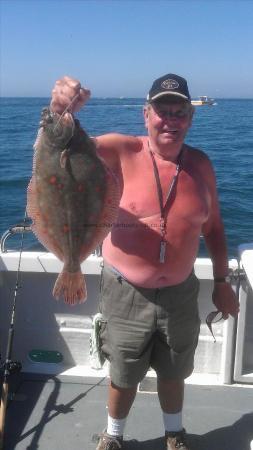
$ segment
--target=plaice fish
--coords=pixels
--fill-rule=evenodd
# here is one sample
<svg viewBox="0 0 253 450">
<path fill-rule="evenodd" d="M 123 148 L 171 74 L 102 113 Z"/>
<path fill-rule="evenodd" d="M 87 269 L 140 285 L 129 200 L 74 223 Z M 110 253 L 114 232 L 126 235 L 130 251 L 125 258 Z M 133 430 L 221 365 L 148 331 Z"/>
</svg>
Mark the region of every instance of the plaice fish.
<svg viewBox="0 0 253 450">
<path fill-rule="evenodd" d="M 66 113 L 61 116 L 56 113 L 52 113 L 48 108 L 43 108 L 39 131 L 34 147 L 33 175 L 29 184 L 27 194 L 27 214 L 33 219 L 32 229 L 39 240 L 48 250 L 56 255 L 63 263 L 63 268 L 55 283 L 53 294 L 57 299 L 63 297 L 66 303 L 73 304 L 84 302 L 87 296 L 85 281 L 80 265 L 102 241 L 108 233 L 117 216 L 119 200 L 119 191 L 117 181 L 112 173 L 97 155 L 94 140 L 88 137 L 72 114 Z"/>
</svg>

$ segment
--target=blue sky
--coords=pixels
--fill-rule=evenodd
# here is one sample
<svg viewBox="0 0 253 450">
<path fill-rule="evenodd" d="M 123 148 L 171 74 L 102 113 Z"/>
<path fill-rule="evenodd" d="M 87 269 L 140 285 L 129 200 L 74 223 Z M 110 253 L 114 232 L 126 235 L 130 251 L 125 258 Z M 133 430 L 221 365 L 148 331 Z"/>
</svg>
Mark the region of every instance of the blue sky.
<svg viewBox="0 0 253 450">
<path fill-rule="evenodd" d="M 90 88 L 94 97 L 105 96 L 145 97 L 154 79 L 169 72 L 176 73 L 187 78 L 192 96 L 204 94 L 218 98 L 237 97 L 253 98 L 253 0 L 132 0 L 1 0 L 1 96 L 48 96 L 56 79 L 67 74 L 79 79 L 83 84 Z"/>
</svg>

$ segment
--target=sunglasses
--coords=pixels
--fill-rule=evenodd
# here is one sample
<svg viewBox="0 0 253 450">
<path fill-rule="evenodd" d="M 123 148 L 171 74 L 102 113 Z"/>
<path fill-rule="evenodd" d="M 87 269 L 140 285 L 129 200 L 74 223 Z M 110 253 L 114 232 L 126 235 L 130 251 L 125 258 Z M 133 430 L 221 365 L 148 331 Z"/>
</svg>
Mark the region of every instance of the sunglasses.
<svg viewBox="0 0 253 450">
<path fill-rule="evenodd" d="M 210 312 L 206 318 L 206 323 L 213 337 L 214 341 L 215 343 L 216 341 L 216 339 L 213 332 L 212 328 L 212 324 L 216 323 L 224 319 L 223 313 L 220 311 L 217 310 L 215 311 Z"/>
<path fill-rule="evenodd" d="M 182 118 L 186 118 L 189 114 L 190 109 L 187 107 L 185 107 L 174 112 L 170 110 L 161 108 L 160 107 L 156 105 L 152 105 L 153 108 L 156 114 L 161 118 L 167 118 L 165 119 L 176 118 L 180 119 Z"/>
</svg>

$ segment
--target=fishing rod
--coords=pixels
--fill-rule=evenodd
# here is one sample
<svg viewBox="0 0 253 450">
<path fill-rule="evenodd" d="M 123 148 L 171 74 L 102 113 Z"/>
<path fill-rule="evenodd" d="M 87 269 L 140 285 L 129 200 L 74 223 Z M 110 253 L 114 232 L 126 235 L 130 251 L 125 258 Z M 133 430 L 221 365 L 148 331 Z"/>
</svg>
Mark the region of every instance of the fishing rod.
<svg viewBox="0 0 253 450">
<path fill-rule="evenodd" d="M 19 372 L 22 367 L 20 362 L 11 360 L 12 354 L 14 334 L 14 329 L 15 317 L 17 301 L 17 294 L 20 287 L 20 278 L 21 258 L 23 250 L 24 236 L 25 231 L 27 231 L 26 221 L 27 217 L 26 211 L 25 214 L 22 227 L 20 226 L 18 231 L 22 230 L 21 241 L 20 246 L 18 266 L 16 276 L 16 281 L 14 290 L 13 305 L 12 304 L 11 319 L 8 334 L 6 354 L 5 361 L 2 366 L 3 370 L 3 377 L 1 397 L 0 410 L 0 450 L 4 450 L 4 436 L 6 413 L 8 401 L 9 385 L 9 378 L 12 373 Z"/>
</svg>

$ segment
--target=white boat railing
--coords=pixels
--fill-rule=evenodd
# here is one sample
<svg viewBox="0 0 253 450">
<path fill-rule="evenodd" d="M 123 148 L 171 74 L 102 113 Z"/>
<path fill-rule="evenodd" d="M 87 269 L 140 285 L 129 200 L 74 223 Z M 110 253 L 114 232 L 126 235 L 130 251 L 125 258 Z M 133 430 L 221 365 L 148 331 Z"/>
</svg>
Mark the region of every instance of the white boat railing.
<svg viewBox="0 0 253 450">
<path fill-rule="evenodd" d="M 236 338 L 236 344 L 234 374 L 234 380 L 240 382 L 253 383 L 253 244 L 248 244 L 239 246 L 240 264 L 246 276 L 241 280 L 239 294 L 240 306 L 240 310 L 238 318 Z"/>
<path fill-rule="evenodd" d="M 14 359 L 21 360 L 24 372 L 40 372 L 81 376 L 87 375 L 100 376 L 102 372 L 90 369 L 89 358 L 89 340 L 92 324 L 92 317 L 98 311 L 99 286 L 102 258 L 92 254 L 82 265 L 82 270 L 85 275 L 88 291 L 88 298 L 87 302 L 72 308 L 62 302 L 56 302 L 52 297 L 52 288 L 57 274 L 62 268 L 62 263 L 53 255 L 47 252 L 25 251 L 22 255 L 20 267 L 22 288 L 18 294 L 17 317 L 14 344 Z M 220 384 L 236 382 L 244 382 L 253 384 L 253 270 L 253 245 L 240 246 L 240 267 L 236 259 L 230 259 L 229 264 L 232 275 L 232 287 L 239 292 L 240 310 L 238 320 L 231 318 L 213 325 L 217 343 L 214 343 L 204 320 L 213 307 L 211 299 L 213 286 L 212 264 L 210 258 L 197 258 L 195 265 L 195 272 L 200 281 L 200 287 L 199 306 L 201 323 L 200 337 L 195 360 L 195 371 L 188 381 L 212 384 Z M 19 251 L 8 251 L 0 254 L 0 343 L 2 355 L 5 352 L 15 277 L 19 262 Z M 40 364 L 32 362 L 28 356 L 30 351 L 35 348 L 58 351 L 63 355 L 63 362 L 56 364 Z M 154 376 L 151 371 L 149 375 Z"/>
</svg>

